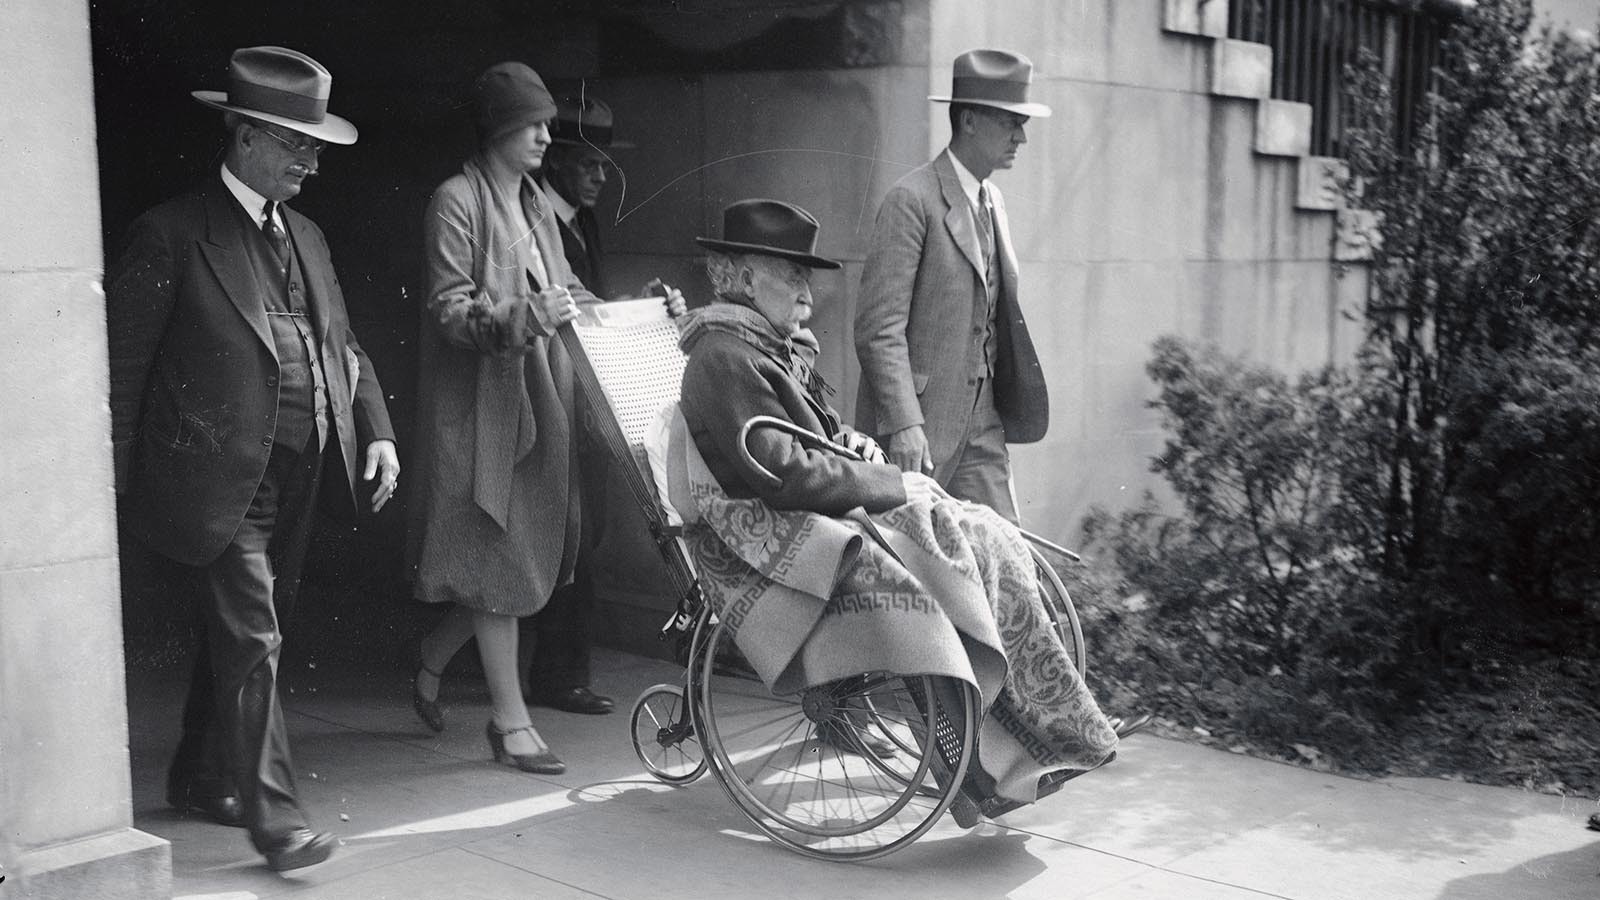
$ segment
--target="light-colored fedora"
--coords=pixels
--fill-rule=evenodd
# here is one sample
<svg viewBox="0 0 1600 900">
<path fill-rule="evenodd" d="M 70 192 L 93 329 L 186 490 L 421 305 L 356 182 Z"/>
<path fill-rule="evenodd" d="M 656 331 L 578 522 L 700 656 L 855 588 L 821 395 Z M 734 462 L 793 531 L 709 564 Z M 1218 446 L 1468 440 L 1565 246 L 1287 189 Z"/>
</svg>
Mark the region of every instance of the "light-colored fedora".
<svg viewBox="0 0 1600 900">
<path fill-rule="evenodd" d="M 958 56 L 954 63 L 951 96 L 929 96 L 931 101 L 979 105 L 1000 109 L 1031 117 L 1042 118 L 1051 116 L 1051 108 L 1045 104 L 1028 101 L 1028 95 L 1034 65 L 1026 57 L 1006 51 L 991 49 L 975 49 Z"/>
<path fill-rule="evenodd" d="M 331 75 L 325 67 L 302 53 L 281 47 L 261 46 L 236 50 L 231 56 L 228 71 L 228 88 L 226 92 L 198 90 L 191 92 L 194 98 L 205 105 L 279 125 L 330 143 L 348 145 L 357 142 L 357 130 L 351 122 L 326 111 L 331 88 Z"/>
<path fill-rule="evenodd" d="M 554 143 L 595 147 L 603 150 L 618 149 L 632 149 L 636 146 L 629 141 L 615 139 L 614 118 L 610 108 L 605 102 L 591 97 L 578 98 L 562 97 L 556 100 L 557 113 L 551 129 L 551 136 Z"/>
</svg>

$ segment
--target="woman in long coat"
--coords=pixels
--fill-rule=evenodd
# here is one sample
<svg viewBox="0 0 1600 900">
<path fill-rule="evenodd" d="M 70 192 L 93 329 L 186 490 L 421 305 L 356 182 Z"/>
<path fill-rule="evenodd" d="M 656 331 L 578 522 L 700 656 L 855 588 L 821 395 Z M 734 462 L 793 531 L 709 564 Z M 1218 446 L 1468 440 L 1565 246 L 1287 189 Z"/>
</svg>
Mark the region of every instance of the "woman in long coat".
<svg viewBox="0 0 1600 900">
<path fill-rule="evenodd" d="M 534 614 L 570 576 L 577 544 L 579 515 L 572 454 L 573 394 L 570 362 L 552 333 L 576 314 L 575 299 L 593 300 L 567 267 L 554 214 L 532 179 L 550 142 L 548 126 L 557 109 L 538 74 L 522 63 L 500 63 L 483 72 L 473 87 L 480 150 L 434 193 L 425 221 L 426 292 L 420 346 L 417 464 L 421 472 L 410 546 L 419 600 L 454 604 L 454 608 L 423 641 L 413 700 L 417 713 L 434 731 L 444 728 L 437 702 L 440 672 L 468 638 L 476 636 L 494 709 L 486 734 L 496 760 L 534 773 L 557 774 L 565 769 L 533 727 L 520 691 L 517 667 L 517 617 Z"/>
</svg>

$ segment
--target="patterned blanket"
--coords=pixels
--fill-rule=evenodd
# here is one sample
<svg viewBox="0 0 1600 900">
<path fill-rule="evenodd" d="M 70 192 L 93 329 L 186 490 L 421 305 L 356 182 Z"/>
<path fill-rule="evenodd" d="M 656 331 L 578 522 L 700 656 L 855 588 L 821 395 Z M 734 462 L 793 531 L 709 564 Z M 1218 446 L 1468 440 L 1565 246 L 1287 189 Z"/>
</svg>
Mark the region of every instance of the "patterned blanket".
<svg viewBox="0 0 1600 900">
<path fill-rule="evenodd" d="M 692 452 L 688 482 L 702 521 L 687 530 L 705 594 L 734 633 L 737 645 L 773 692 L 789 696 L 804 688 L 872 670 L 951 676 L 977 686 L 983 707 L 977 760 L 1001 797 L 1028 803 L 1036 799 L 1039 778 L 1052 770 L 1090 768 L 1104 761 L 1118 741 L 1050 624 L 1025 541 L 1012 525 L 986 507 L 954 499 L 923 475 L 906 474 L 908 503 L 867 520 L 862 511 L 838 519 L 797 511 L 775 511 L 759 500 L 729 500 Z"/>
</svg>

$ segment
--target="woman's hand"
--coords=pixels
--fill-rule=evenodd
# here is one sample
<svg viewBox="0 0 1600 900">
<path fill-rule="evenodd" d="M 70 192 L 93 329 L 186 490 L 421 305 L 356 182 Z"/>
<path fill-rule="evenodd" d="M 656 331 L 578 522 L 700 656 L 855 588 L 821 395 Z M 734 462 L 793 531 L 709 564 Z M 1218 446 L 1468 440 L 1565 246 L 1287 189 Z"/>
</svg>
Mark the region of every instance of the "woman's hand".
<svg viewBox="0 0 1600 900">
<path fill-rule="evenodd" d="M 543 289 L 529 298 L 533 313 L 541 329 L 548 334 L 552 334 L 564 324 L 576 318 L 578 311 L 577 304 L 571 291 L 563 286 L 554 286 Z"/>
</svg>

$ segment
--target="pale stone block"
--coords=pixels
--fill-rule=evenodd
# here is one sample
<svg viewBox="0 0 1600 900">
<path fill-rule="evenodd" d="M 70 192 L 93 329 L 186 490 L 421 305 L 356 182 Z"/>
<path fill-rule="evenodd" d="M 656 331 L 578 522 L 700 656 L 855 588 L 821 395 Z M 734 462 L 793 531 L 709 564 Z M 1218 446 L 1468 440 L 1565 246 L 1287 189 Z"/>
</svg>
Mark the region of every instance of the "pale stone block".
<svg viewBox="0 0 1600 900">
<path fill-rule="evenodd" d="M 8 224 L 0 248 L 0 271 L 58 268 L 99 268 L 102 264 L 99 217 L 98 166 L 86 5 L 61 6 L 44 0 L 7 3 L 4 28 L 0 28 L 0 57 L 7 77 L 0 84 L 0 186 Z"/>
<path fill-rule="evenodd" d="M 59 843 L 26 853 L 16 860 L 12 873 L 15 877 L 0 887 L 0 895 L 13 879 L 20 896 L 35 900 L 162 900 L 172 896 L 171 846 L 168 841 L 131 828 L 123 828 L 82 840 Z"/>
<path fill-rule="evenodd" d="M 30 846 L 47 846 L 127 826 L 131 821 L 126 719 L 117 564 L 114 555 L 36 568 L 0 569 L 0 737 L 0 805 L 6 829 Z"/>
<path fill-rule="evenodd" d="M 0 274 L 0 384 L 8 385 L 6 403 L 0 409 L 0 569 L 112 554 L 115 549 L 104 300 L 95 272 L 64 270 Z"/>
<path fill-rule="evenodd" d="M 1342 204 L 1342 186 L 1348 175 L 1348 165 L 1341 159 L 1330 157 L 1306 156 L 1300 160 L 1297 167 L 1298 185 L 1295 207 L 1302 210 L 1333 211 Z"/>
<path fill-rule="evenodd" d="M 1170 32 L 1217 38 L 1226 37 L 1227 29 L 1228 0 L 1165 0 L 1163 12 L 1163 29 Z"/>
<path fill-rule="evenodd" d="M 707 129 L 702 150 L 702 235 L 720 234 L 722 207 L 734 201 L 751 197 L 768 197 L 794 203 L 810 211 L 821 223 L 818 252 L 839 260 L 864 260 L 879 202 L 896 179 L 929 161 L 925 148 L 930 127 L 949 134 L 942 122 L 934 123 L 944 108 L 928 102 L 911 69 L 881 69 L 727 73 L 705 77 L 703 91 L 707 114 L 738 122 L 738 127 Z M 677 227 L 681 235 L 690 224 L 680 215 Z"/>
<path fill-rule="evenodd" d="M 1299 157 L 1309 154 L 1311 139 L 1312 107 L 1305 103 L 1272 99 L 1259 100 L 1256 113 L 1255 152 L 1266 155 Z"/>
<path fill-rule="evenodd" d="M 1380 229 L 1381 217 L 1374 211 L 1341 207 L 1336 214 L 1336 230 L 1333 258 L 1341 262 L 1363 262 L 1370 261 L 1375 250 L 1381 247 L 1382 241 Z"/>
<path fill-rule="evenodd" d="M 1268 45 L 1230 39 L 1221 39 L 1214 42 L 1211 48 L 1211 66 L 1210 92 L 1216 95 L 1251 99 L 1269 99 L 1271 90 L 1273 51 Z"/>
</svg>

